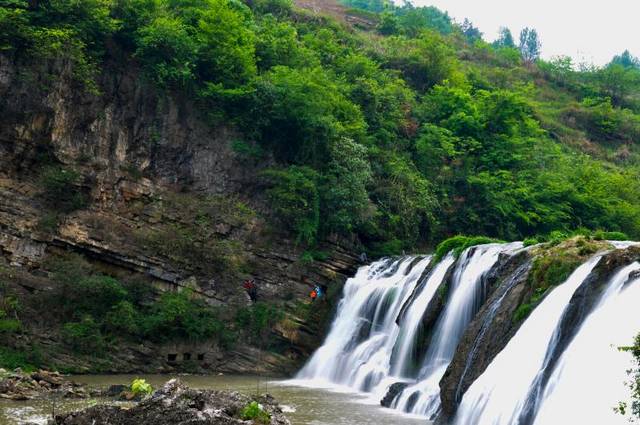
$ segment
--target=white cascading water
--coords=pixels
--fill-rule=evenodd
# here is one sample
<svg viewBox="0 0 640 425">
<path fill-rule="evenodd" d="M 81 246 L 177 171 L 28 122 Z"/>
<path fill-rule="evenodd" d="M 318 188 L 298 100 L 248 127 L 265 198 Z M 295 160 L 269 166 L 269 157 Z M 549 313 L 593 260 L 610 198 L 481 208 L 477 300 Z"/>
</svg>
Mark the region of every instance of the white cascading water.
<svg viewBox="0 0 640 425">
<path fill-rule="evenodd" d="M 556 365 L 544 391 L 534 425 L 549 425 L 574 423 L 579 424 L 604 424 L 611 425 L 628 423 L 627 419 L 613 411 L 613 407 L 629 399 L 629 389 L 623 384 L 628 378 L 625 371 L 632 366 L 630 353 L 618 351 L 617 347 L 631 345 L 640 327 L 640 315 L 638 311 L 640 304 L 640 279 L 636 277 L 629 278 L 631 273 L 640 269 L 640 264 L 633 263 L 622 270 L 613 278 L 595 309 L 586 319 Z"/>
<path fill-rule="evenodd" d="M 339 305 L 336 318 L 324 343 L 314 354 L 297 376 L 297 380 L 307 381 L 305 385 L 322 386 L 344 385 L 359 391 L 370 391 L 389 375 L 391 354 L 399 334 L 399 327 L 396 323 L 396 319 L 402 307 L 412 294 L 432 257 L 417 258 L 405 257 L 390 264 L 389 260 L 378 261 L 367 267 L 360 268 L 355 277 L 348 279 L 345 285 L 343 297 Z"/>
<path fill-rule="evenodd" d="M 455 257 L 451 253 L 439 262 L 429 276 L 421 292 L 413 301 L 407 310 L 404 316 L 401 324 L 397 350 L 395 356 L 398 359 L 392 367 L 392 376 L 411 378 L 410 373 L 410 365 L 419 362 L 421 358 L 416 358 L 415 349 L 417 334 L 426 309 L 434 297 L 448 270 L 452 266 L 455 261 Z"/>
<path fill-rule="evenodd" d="M 522 243 L 488 244 L 465 250 L 462 254 L 456 267 L 450 289 L 451 293 L 445 308 L 436 325 L 435 330 L 424 359 L 418 382 L 406 388 L 394 400 L 393 407 L 403 411 L 430 417 L 438 412 L 440 405 L 439 383 L 453 357 L 456 348 L 463 333 L 479 307 L 483 291 L 482 280 L 484 276 L 497 262 L 500 254 L 504 252 L 514 252 L 522 247 Z"/>
<path fill-rule="evenodd" d="M 455 421 L 456 425 L 488 425 L 517 424 L 531 386 L 544 364 L 547 353 L 554 343 L 557 326 L 574 293 L 600 260 L 600 256 L 596 256 L 577 268 L 566 281 L 551 292 L 532 313 L 505 347 L 494 359 L 484 372 L 471 386 L 465 394 L 458 409 Z"/>
<path fill-rule="evenodd" d="M 464 251 L 457 262 L 451 253 L 425 274 L 432 257 L 406 257 L 395 260 L 382 260 L 361 268 L 355 276 L 347 281 L 331 330 L 325 341 L 293 381 L 306 386 L 334 388 L 338 386 L 372 393 L 371 400 L 379 400 L 392 382 L 412 382 L 393 401 L 392 406 L 406 412 L 432 417 L 440 410 L 439 383 L 453 357 L 460 339 L 483 301 L 487 272 L 494 268 L 501 253 L 513 254 L 522 248 L 522 243 L 481 245 Z M 454 421 L 458 425 L 498 425 L 515 424 L 554 425 L 559 423 L 602 424 L 625 423 L 625 419 L 612 411 L 618 402 L 628 399 L 628 389 L 624 385 L 631 358 L 629 353 L 621 352 L 615 348 L 631 344 L 640 326 L 640 316 L 637 311 L 640 300 L 640 264 L 632 263 L 611 278 L 602 296 L 558 357 L 566 342 L 559 342 L 563 319 L 573 297 L 600 260 L 601 253 L 578 267 L 565 282 L 549 293 L 530 315 L 503 349 L 463 396 Z M 446 305 L 438 318 L 425 354 L 420 352 L 418 341 L 426 311 L 448 276 L 449 285 Z M 613 244 L 620 250 L 634 243 L 621 242 Z M 504 297 L 496 300 L 496 309 Z"/>
</svg>

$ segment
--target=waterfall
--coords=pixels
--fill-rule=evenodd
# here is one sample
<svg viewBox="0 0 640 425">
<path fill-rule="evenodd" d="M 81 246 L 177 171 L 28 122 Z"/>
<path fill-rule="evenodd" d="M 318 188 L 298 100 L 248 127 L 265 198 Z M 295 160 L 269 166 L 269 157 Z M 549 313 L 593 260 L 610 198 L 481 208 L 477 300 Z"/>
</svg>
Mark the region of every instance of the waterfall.
<svg viewBox="0 0 640 425">
<path fill-rule="evenodd" d="M 522 247 L 520 243 L 511 244 L 491 244 L 479 246 L 465 250 L 458 261 L 451 284 L 451 293 L 444 310 L 436 325 L 430 344 L 424 359 L 418 382 L 406 388 L 396 398 L 393 403 L 394 407 L 403 411 L 432 417 L 439 410 L 440 402 L 439 383 L 453 357 L 458 343 L 470 321 L 477 312 L 483 300 L 483 294 L 487 291 L 483 284 L 483 277 L 497 262 L 500 254 L 504 252 L 512 252 Z"/>
<path fill-rule="evenodd" d="M 402 320 L 398 342 L 398 346 L 395 356 L 397 360 L 391 369 L 394 376 L 405 377 L 410 377 L 410 365 L 414 364 L 420 360 L 416 342 L 418 331 L 425 312 L 429 304 L 432 300 L 445 277 L 445 275 L 455 261 L 455 257 L 450 253 L 440 262 L 436 266 L 429 276 L 422 290 L 413 301 L 408 308 Z"/>
<path fill-rule="evenodd" d="M 483 340 L 496 315 L 499 308 L 511 289 L 519 282 L 523 275 L 526 276 L 531 266 L 531 262 L 526 262 L 518 267 L 505 283 L 496 290 L 497 296 L 491 303 L 486 313 L 481 327 L 475 339 L 474 344 L 466 358 L 465 367 L 460 377 L 456 390 L 455 397 L 456 401 L 460 401 L 462 394 L 462 386 L 471 365 L 477 353 L 479 345 Z"/>
<path fill-rule="evenodd" d="M 629 281 L 631 273 L 640 269 L 640 264 L 633 263 L 617 273 L 610 283 L 593 312 L 588 316 L 556 365 L 544 391 L 534 424 L 539 425 L 550 425 L 562 423 L 595 424 L 623 424 L 628 423 L 624 417 L 615 413 L 612 408 L 629 397 L 628 390 L 623 384 L 627 379 L 625 371 L 631 367 L 631 357 L 629 353 L 621 352 L 615 348 L 631 344 L 640 327 L 640 315 L 637 310 L 640 305 L 640 279 L 636 276 Z"/>
<path fill-rule="evenodd" d="M 575 292 L 600 260 L 600 256 L 596 256 L 576 269 L 566 281 L 551 292 L 530 315 L 506 346 L 495 358 L 480 377 L 473 383 L 463 398 L 455 419 L 455 424 L 463 425 L 470 424 L 489 424 L 494 425 L 518 423 L 519 416 L 526 401 L 532 384 L 543 368 L 548 351 L 552 351 L 555 341 L 556 329 L 568 304 Z"/>
<path fill-rule="evenodd" d="M 611 258 L 608 253 L 598 253 L 576 269 L 564 282 L 549 292 L 465 393 L 462 384 L 485 339 L 492 335 L 490 328 L 509 293 L 524 290 L 532 260 L 502 261 L 500 256 L 522 253 L 522 243 L 480 245 L 464 250 L 457 260 L 452 252 L 435 265 L 429 255 L 381 260 L 360 268 L 354 277 L 347 280 L 332 326 L 324 342 L 298 374 L 294 383 L 316 387 L 341 388 L 370 394 L 370 401 L 378 402 L 385 394 L 386 403 L 401 411 L 432 418 L 440 412 L 440 383 L 466 330 L 484 304 L 482 323 L 476 323 L 465 340 L 471 344 L 466 348 L 464 369 L 451 397 L 462 398 L 453 421 L 458 425 L 511 425 L 554 425 L 558 423 L 623 423 L 624 417 L 614 415 L 613 407 L 628 398 L 624 383 L 631 358 L 629 353 L 619 352 L 616 347 L 630 344 L 640 328 L 640 316 L 636 314 L 640 299 L 640 263 L 629 264 L 604 281 L 602 275 Z M 632 243 L 615 243 L 617 249 L 627 249 Z M 403 382 L 387 394 L 387 389 L 395 382 Z M 606 260 L 594 271 L 604 255 Z"/>
<path fill-rule="evenodd" d="M 367 267 L 360 268 L 355 277 L 348 279 L 344 288 L 344 295 L 339 305 L 336 318 L 324 343 L 314 354 L 296 378 L 300 380 L 310 381 L 320 386 L 343 385 L 359 391 L 370 391 L 389 375 L 391 367 L 390 361 L 392 352 L 400 332 L 396 319 L 402 308 L 412 294 L 432 257 L 406 257 L 392 262 L 388 260 L 378 261 Z"/>
</svg>

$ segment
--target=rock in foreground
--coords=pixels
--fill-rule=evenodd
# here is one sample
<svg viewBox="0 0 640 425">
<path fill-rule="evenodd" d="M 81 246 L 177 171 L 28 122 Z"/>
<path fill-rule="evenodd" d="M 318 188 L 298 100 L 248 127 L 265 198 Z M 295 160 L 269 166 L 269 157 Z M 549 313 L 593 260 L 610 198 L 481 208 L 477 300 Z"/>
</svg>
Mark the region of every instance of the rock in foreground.
<svg viewBox="0 0 640 425">
<path fill-rule="evenodd" d="M 85 398 L 90 395 L 83 385 L 68 380 L 58 373 L 42 370 L 30 373 L 22 372 L 19 368 L 10 373 L 0 369 L 0 398 L 15 400 L 28 400 L 45 396 L 61 396 L 67 398 Z"/>
<path fill-rule="evenodd" d="M 256 400 L 270 416 L 270 420 L 258 421 L 242 420 L 242 410 L 251 403 L 254 399 L 236 392 L 190 389 L 178 380 L 174 379 L 167 383 L 149 398 L 130 408 L 105 405 L 91 407 L 81 411 L 56 416 L 49 424 L 54 425 L 139 425 L 143 424 L 166 425 L 194 425 L 198 424 L 207 425 L 226 425 L 256 423 L 275 425 L 291 425 L 273 398 L 267 395 Z"/>
</svg>

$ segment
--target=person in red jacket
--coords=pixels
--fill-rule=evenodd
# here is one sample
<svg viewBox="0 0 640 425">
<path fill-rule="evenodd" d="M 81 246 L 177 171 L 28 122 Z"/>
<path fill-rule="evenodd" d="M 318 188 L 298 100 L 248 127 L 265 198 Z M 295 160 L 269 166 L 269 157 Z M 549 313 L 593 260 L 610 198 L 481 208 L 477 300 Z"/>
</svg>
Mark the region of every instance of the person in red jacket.
<svg viewBox="0 0 640 425">
<path fill-rule="evenodd" d="M 257 298 L 257 286 L 254 279 L 248 279 L 244 282 L 243 287 L 247 292 L 252 302 L 256 302 Z"/>
</svg>

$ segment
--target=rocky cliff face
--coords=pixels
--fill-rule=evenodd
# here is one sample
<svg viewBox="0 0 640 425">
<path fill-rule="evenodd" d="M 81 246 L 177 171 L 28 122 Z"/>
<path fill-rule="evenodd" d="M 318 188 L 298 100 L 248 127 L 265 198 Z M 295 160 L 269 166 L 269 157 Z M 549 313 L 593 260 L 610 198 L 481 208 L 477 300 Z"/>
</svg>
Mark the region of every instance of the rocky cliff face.
<svg viewBox="0 0 640 425">
<path fill-rule="evenodd" d="M 0 54 L 0 190 L 0 271 L 3 279 L 24 306 L 21 318 L 28 326 L 11 344 L 17 347 L 61 347 L 54 356 L 57 363 L 77 362 L 64 349 L 64 344 L 43 317 L 38 317 L 33 304 L 53 288 L 48 261 L 69 252 L 80 254 L 96 268 L 109 275 L 142 278 L 160 291 L 189 288 L 213 305 L 250 305 L 250 299 L 241 287 L 242 278 L 255 277 L 262 300 L 279 304 L 292 313 L 298 303 L 305 302 L 311 283 L 339 286 L 354 270 L 357 262 L 348 243 L 333 240 L 322 246 L 327 259 L 305 263 L 300 261 L 301 249 L 272 226 L 262 194 L 260 172 L 271 164 L 268 158 L 258 164 L 234 151 L 233 144 L 243 136 L 230 125 L 209 120 L 199 113 L 197 102 L 158 92 L 143 81 L 133 64 L 107 64 L 98 84 L 99 93 L 90 93 L 73 79 L 73 69 L 64 61 L 41 64 L 22 63 Z M 213 344 L 177 344 L 158 346 L 145 341 L 125 343 L 111 354 L 112 371 L 171 370 L 179 366 L 180 359 L 206 353 L 199 367 L 232 372 L 259 370 L 275 373 L 288 371 L 319 343 L 323 329 L 321 317 L 330 313 L 330 306 L 305 317 L 291 313 L 288 324 L 272 330 L 286 348 L 277 354 L 264 355 L 262 365 L 255 364 L 256 349 L 242 344 L 232 353 L 222 351 Z M 72 188 L 83 197 L 82 207 L 61 213 L 51 209 L 43 189 L 42 173 L 52 167 L 78 176 Z M 91 367 L 80 362 L 77 368 Z"/>
</svg>

